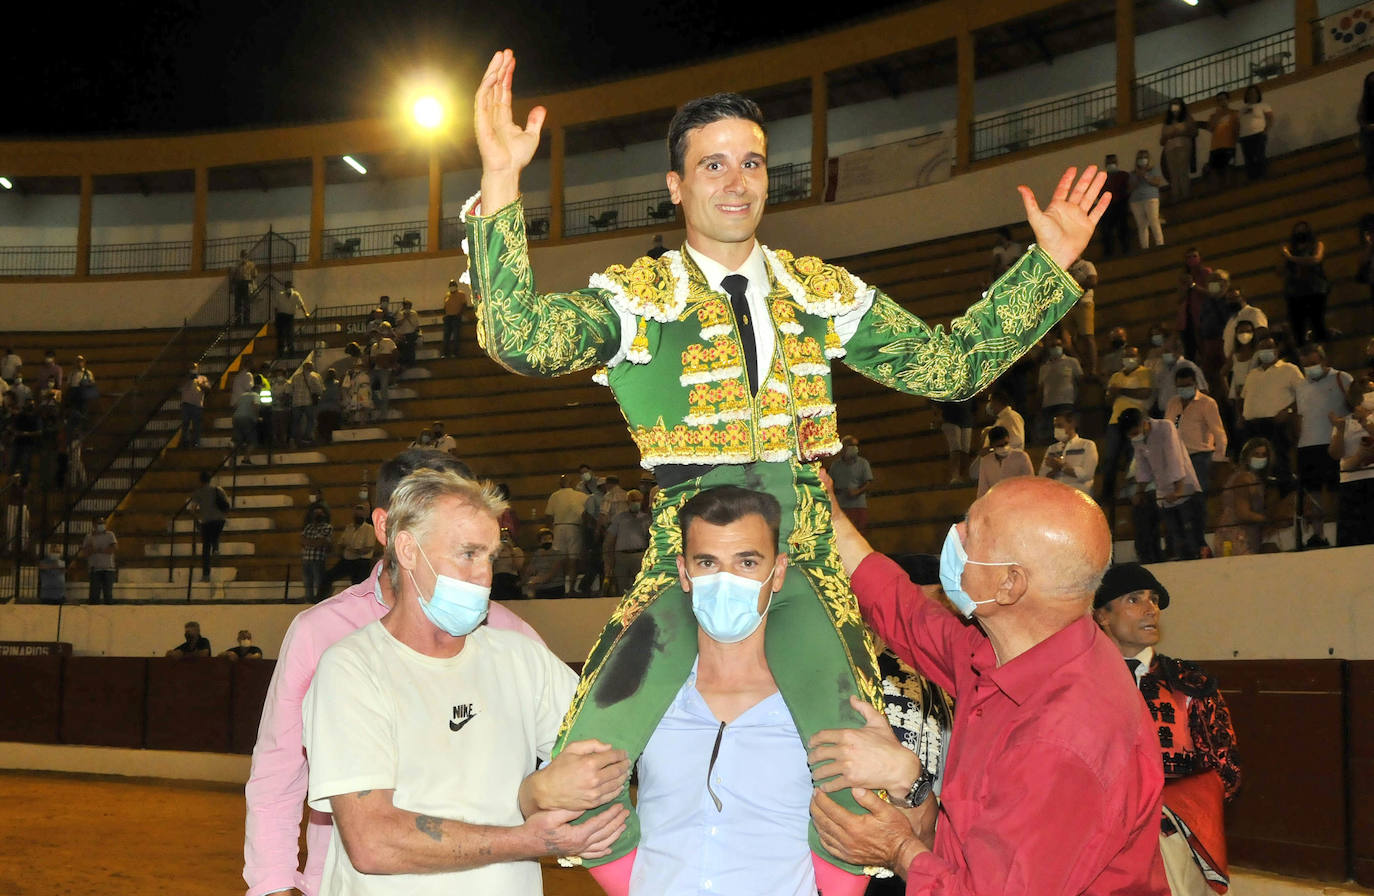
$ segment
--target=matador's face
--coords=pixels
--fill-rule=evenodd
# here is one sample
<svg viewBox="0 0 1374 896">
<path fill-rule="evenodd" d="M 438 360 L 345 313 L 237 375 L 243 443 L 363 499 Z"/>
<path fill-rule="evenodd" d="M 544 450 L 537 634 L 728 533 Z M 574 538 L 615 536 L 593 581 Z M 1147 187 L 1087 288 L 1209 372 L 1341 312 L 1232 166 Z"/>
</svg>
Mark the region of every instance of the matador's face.
<svg viewBox="0 0 1374 896">
<path fill-rule="evenodd" d="M 722 119 L 689 132 L 682 174 L 671 170 L 666 177 L 671 200 L 682 207 L 689 245 L 711 258 L 731 257 L 738 244 L 753 241 L 767 198 L 766 138 L 761 126 L 743 119 Z"/>
</svg>

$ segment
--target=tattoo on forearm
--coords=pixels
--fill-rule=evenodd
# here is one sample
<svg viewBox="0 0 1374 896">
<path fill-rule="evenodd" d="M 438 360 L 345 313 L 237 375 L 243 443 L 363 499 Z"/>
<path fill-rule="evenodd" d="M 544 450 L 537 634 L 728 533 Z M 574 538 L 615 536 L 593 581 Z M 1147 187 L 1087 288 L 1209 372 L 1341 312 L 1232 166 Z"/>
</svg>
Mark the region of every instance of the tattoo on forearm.
<svg viewBox="0 0 1374 896">
<path fill-rule="evenodd" d="M 443 838 L 442 819 L 424 815 L 419 815 L 416 819 L 416 828 L 436 842 L 441 842 Z"/>
</svg>

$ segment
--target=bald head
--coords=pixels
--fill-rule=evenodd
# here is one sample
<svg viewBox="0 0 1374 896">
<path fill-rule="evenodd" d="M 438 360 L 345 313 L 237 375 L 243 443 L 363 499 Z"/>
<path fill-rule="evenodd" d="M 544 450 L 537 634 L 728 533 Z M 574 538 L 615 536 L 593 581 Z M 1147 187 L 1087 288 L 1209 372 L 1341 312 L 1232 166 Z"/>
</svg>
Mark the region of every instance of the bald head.
<svg viewBox="0 0 1374 896">
<path fill-rule="evenodd" d="M 969 532 L 980 529 L 979 535 L 988 540 L 980 545 L 980 558 L 1013 561 L 1028 572 L 1027 594 L 1057 601 L 1090 603 L 1109 562 L 1111 542 L 1106 520 L 1098 506 L 1080 490 L 1042 477 L 1016 477 L 999 482 L 969 509 Z"/>
</svg>

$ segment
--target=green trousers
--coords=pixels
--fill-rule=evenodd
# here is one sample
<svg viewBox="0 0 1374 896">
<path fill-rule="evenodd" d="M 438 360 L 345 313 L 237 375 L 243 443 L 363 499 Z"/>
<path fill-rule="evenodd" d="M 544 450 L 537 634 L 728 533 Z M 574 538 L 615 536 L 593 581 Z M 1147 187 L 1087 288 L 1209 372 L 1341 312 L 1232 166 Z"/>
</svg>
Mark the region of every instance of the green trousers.
<svg viewBox="0 0 1374 896">
<path fill-rule="evenodd" d="M 650 540 L 637 581 L 618 605 L 588 657 L 571 706 L 561 728 L 555 753 L 569 742 L 595 738 L 627 751 L 632 762 L 638 759 L 661 718 L 687 678 L 697 654 L 697 626 L 689 596 L 681 589 L 675 560 L 683 548 L 676 514 L 683 504 L 702 491 L 725 484 L 773 494 L 782 506 L 780 549 L 790 556 L 784 586 L 773 598 L 766 624 L 765 649 L 770 669 L 804 743 L 818 730 L 863 727 L 863 719 L 848 702 L 857 693 L 882 712 L 881 692 L 870 638 L 834 547 L 830 505 L 813 465 L 762 462 L 746 465 L 721 465 L 703 476 L 660 491 L 653 504 Z M 607 857 L 587 864 L 607 864 L 631 852 L 639 842 L 639 820 L 630 803 L 628 789 L 617 799 L 631 810 L 626 830 Z M 858 874 L 864 871 L 827 854 L 813 826 L 808 837 L 812 851 L 839 867 Z M 863 812 L 846 789 L 833 796 L 852 811 Z"/>
</svg>

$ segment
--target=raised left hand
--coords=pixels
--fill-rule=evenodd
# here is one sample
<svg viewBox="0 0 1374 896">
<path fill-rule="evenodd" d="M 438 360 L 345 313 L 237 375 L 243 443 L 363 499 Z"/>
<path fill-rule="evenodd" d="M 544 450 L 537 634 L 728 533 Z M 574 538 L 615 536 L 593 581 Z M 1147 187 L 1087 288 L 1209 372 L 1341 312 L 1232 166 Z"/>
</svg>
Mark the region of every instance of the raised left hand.
<svg viewBox="0 0 1374 896">
<path fill-rule="evenodd" d="M 1089 165 L 1075 183 L 1077 168 L 1067 169 L 1057 186 L 1047 207 L 1041 211 L 1033 191 L 1026 185 L 1018 186 L 1029 222 L 1039 246 L 1062 268 L 1066 269 L 1079 257 L 1090 241 L 1094 228 L 1110 204 L 1111 194 L 1102 192 L 1107 173 L 1098 171 L 1096 165 Z"/>
</svg>

